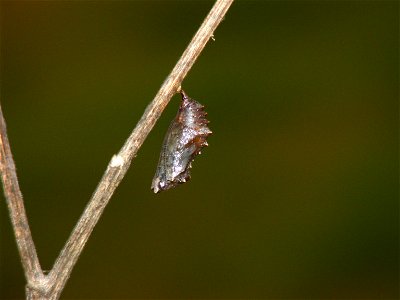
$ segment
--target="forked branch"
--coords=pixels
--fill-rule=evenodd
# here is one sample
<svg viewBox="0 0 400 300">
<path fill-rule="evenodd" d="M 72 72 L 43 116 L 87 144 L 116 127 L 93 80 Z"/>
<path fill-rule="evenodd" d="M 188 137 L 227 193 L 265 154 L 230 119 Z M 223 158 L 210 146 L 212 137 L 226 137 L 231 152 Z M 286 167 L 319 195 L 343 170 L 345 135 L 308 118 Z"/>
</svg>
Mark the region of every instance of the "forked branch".
<svg viewBox="0 0 400 300">
<path fill-rule="evenodd" d="M 125 175 L 133 159 L 173 95 L 180 90 L 181 83 L 193 65 L 219 24 L 223 19 L 233 0 L 217 0 L 213 7 L 168 77 L 164 82 L 154 99 L 148 106 L 135 128 L 117 155 L 114 155 L 82 215 L 61 252 L 49 274 L 44 276 L 40 267 L 35 248 L 30 232 L 23 203 L 22 195 L 19 189 L 15 168 L 8 141 L 5 123 L 0 109 L 1 118 L 0 122 L 1 170 L 4 189 L 15 234 L 27 282 L 27 298 L 32 299 L 58 299 L 93 229 L 115 190 Z"/>
</svg>

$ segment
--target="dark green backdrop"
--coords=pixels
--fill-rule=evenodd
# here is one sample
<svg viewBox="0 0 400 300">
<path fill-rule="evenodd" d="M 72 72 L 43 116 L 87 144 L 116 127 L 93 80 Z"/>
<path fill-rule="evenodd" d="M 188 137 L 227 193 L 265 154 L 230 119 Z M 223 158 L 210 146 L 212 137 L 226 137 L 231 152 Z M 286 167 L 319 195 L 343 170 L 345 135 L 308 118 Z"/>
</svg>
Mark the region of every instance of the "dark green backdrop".
<svg viewBox="0 0 400 300">
<path fill-rule="evenodd" d="M 145 143 L 103 215 L 75 268 L 63 294 L 67 298 L 398 298 L 399 245 L 398 134 L 399 5 L 397 1 L 239 1 L 234 4 L 221 25 L 182 85 L 191 97 L 206 105 L 214 134 L 209 140 L 210 145 L 193 163 L 192 182 L 156 196 L 150 188 L 164 134 L 178 107 L 179 97 L 175 96 Z M 213 2 L 174 1 L 156 2 L 11 2 L 1 1 L 1 102 L 8 126 L 10 140 L 34 238 L 43 268 L 50 269 L 113 154 L 117 152 L 166 77 L 211 7 Z M 1 275 L 0 294 L 2 298 L 22 298 L 24 280 L 4 201 L 0 198 Z"/>
</svg>

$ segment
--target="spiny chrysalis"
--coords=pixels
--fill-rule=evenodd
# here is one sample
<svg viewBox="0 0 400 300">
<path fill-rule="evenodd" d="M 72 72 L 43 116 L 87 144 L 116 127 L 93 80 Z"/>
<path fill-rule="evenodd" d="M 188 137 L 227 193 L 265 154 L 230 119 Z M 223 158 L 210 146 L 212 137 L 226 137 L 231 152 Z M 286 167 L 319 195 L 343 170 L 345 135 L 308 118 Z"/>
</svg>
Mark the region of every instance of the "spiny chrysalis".
<svg viewBox="0 0 400 300">
<path fill-rule="evenodd" d="M 171 123 L 164 139 L 157 168 L 156 173 L 153 179 L 151 187 L 155 193 L 169 189 L 186 182 L 190 179 L 190 173 L 191 163 L 196 155 L 200 154 L 203 147 L 208 145 L 206 139 L 212 132 L 207 126 L 209 122 L 206 118 L 207 113 L 204 110 L 204 106 L 198 102 L 188 97 L 183 90 L 181 91 L 182 101 L 175 119 Z"/>
</svg>

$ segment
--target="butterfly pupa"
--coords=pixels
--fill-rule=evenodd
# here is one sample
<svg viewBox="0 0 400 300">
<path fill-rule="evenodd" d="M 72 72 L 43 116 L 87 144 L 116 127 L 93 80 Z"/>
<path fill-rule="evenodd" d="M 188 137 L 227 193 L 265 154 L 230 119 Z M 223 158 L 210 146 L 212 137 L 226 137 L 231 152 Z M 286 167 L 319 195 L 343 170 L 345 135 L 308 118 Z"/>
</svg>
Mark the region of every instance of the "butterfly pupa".
<svg viewBox="0 0 400 300">
<path fill-rule="evenodd" d="M 207 114 L 204 110 L 204 106 L 198 102 L 188 97 L 182 89 L 181 93 L 182 99 L 177 115 L 171 123 L 165 136 L 160 155 L 158 164 L 155 175 L 153 179 L 151 187 L 155 193 L 169 189 L 190 180 L 190 170 L 192 161 L 200 152 L 203 147 L 208 146 L 206 139 L 212 133 L 208 126 L 209 121 L 205 118 Z"/>
</svg>

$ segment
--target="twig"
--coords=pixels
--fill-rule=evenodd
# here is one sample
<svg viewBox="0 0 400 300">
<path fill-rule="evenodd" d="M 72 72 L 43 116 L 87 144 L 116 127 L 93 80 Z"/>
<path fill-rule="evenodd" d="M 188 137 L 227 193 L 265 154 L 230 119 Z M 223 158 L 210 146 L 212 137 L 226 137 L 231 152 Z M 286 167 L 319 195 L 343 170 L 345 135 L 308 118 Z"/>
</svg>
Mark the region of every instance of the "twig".
<svg viewBox="0 0 400 300">
<path fill-rule="evenodd" d="M 22 194 L 19 187 L 19 183 L 17 178 L 15 165 L 9 143 L 7 134 L 6 125 L 3 115 L 2 110 L 0 105 L 0 169 L 4 192 L 18 248 L 26 279 L 30 283 L 37 282 L 43 279 L 43 274 L 40 266 L 35 247 L 30 230 L 25 210 Z"/>
<path fill-rule="evenodd" d="M 123 178 L 142 144 L 173 95 L 180 90 L 180 85 L 198 57 L 219 24 L 223 19 L 233 0 L 217 0 L 213 7 L 184 52 L 174 68 L 161 87 L 154 99 L 148 106 L 135 128 L 117 155 L 114 155 L 81 217 L 56 261 L 48 276 L 44 276 L 39 264 L 24 210 L 22 196 L 18 186 L 15 169 L 6 134 L 5 124 L 2 118 L 1 129 L 1 169 L 6 197 L 8 199 L 10 214 L 28 283 L 26 296 L 30 299 L 58 299 L 93 229 L 115 190 Z"/>
</svg>

